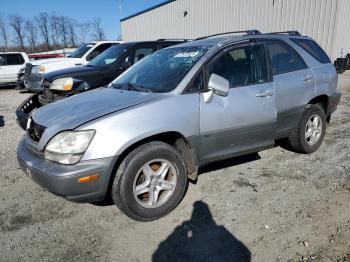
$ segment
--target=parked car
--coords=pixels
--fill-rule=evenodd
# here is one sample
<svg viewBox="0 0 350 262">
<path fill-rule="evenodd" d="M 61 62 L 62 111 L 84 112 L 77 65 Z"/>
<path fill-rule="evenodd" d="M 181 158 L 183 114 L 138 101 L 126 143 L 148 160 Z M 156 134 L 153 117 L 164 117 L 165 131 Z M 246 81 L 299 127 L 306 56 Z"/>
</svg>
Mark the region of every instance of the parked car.
<svg viewBox="0 0 350 262">
<path fill-rule="evenodd" d="M 262 34 L 256 31 L 247 31 L 245 35 L 209 37 L 160 50 L 143 59 L 121 75 L 106 88 L 83 93 L 40 108 L 30 117 L 26 133 L 19 143 L 17 154 L 20 166 L 25 173 L 44 188 L 71 201 L 82 202 L 95 202 L 111 195 L 116 205 L 127 215 L 135 220 L 146 221 L 158 219 L 173 210 L 184 197 L 189 179 L 197 180 L 198 167 L 214 161 L 255 152 L 274 147 L 278 139 L 286 139 L 294 151 L 307 154 L 314 152 L 319 148 L 324 138 L 327 125 L 340 100 L 340 94 L 337 90 L 337 73 L 326 53 L 309 37 L 301 36 L 295 32 Z"/>
<path fill-rule="evenodd" d="M 43 59 L 31 62 L 26 64 L 25 70 L 24 83 L 26 88 L 30 91 L 38 92 L 37 91 L 42 91 L 41 82 L 44 74 L 57 70 L 77 66 L 81 66 L 85 65 L 94 58 L 107 49 L 113 45 L 121 43 L 120 41 L 99 41 L 97 42 L 92 42 L 84 45 L 80 47 L 73 52 L 66 58 L 55 58 Z"/>
<path fill-rule="evenodd" d="M 49 103 L 83 92 L 109 84 L 109 83 L 135 63 L 150 54 L 165 47 L 175 45 L 183 42 L 183 40 L 178 41 L 170 40 L 159 40 L 157 41 L 149 41 L 124 43 L 111 47 L 95 58 L 86 66 L 80 67 L 76 67 L 60 70 L 45 74 L 41 85 L 43 90 L 30 97 L 19 106 L 16 112 L 18 122 L 24 130 L 31 111 Z"/>
<path fill-rule="evenodd" d="M 7 52 L 5 53 L 0 53 L 0 85 L 15 85 L 17 81 L 17 75 L 19 71 L 29 59 L 27 55 L 25 53 L 21 52 Z"/>
</svg>

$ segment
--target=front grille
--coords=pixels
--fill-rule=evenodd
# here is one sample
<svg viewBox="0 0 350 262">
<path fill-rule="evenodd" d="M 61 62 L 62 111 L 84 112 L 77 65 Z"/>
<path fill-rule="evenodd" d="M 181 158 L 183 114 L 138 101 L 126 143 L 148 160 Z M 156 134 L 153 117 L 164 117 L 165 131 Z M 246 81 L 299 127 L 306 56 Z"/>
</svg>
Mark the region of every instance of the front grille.
<svg viewBox="0 0 350 262">
<path fill-rule="evenodd" d="M 26 63 L 25 70 L 25 74 L 30 75 L 28 74 L 32 74 L 31 73 L 33 66 L 31 63 Z"/>
<path fill-rule="evenodd" d="M 43 79 L 42 84 L 41 84 L 43 88 L 48 89 L 50 88 L 48 87 L 50 87 L 52 82 L 49 81 L 45 79 Z"/>
<path fill-rule="evenodd" d="M 36 123 L 31 118 L 27 121 L 31 121 L 30 122 L 29 126 L 27 130 L 29 136 L 33 141 L 38 142 L 39 142 L 46 128 L 46 127 L 40 125 Z"/>
</svg>

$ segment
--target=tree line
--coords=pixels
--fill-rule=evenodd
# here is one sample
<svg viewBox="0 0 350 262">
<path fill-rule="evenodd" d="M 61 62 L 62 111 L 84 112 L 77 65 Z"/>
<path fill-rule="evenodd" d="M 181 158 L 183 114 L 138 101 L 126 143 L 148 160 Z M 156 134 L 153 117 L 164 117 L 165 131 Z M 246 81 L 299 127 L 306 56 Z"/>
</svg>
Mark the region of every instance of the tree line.
<svg viewBox="0 0 350 262">
<path fill-rule="evenodd" d="M 0 15 L 0 43 L 0 50 L 7 51 L 23 51 L 29 53 L 48 51 L 71 47 L 75 47 L 85 43 L 88 41 L 98 41 L 105 40 L 105 34 L 103 29 L 101 26 L 101 18 L 94 18 L 89 22 L 80 23 L 75 19 L 70 17 L 43 12 L 30 19 L 26 19 L 22 16 L 16 14 L 12 14 L 7 16 Z"/>
</svg>

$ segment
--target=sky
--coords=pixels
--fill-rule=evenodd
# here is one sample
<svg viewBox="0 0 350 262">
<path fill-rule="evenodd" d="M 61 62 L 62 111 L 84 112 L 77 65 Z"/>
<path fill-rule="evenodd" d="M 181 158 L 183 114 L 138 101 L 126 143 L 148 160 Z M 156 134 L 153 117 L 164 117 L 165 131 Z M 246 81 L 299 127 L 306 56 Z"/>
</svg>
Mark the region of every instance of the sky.
<svg viewBox="0 0 350 262">
<path fill-rule="evenodd" d="M 95 17 L 101 18 L 103 28 L 105 32 L 107 39 L 113 40 L 117 38 L 121 33 L 120 19 L 138 12 L 157 4 L 164 2 L 164 0 L 0 0 L 0 15 L 19 14 L 26 18 L 31 18 L 41 12 L 55 13 L 58 15 L 64 15 L 74 18 L 81 23 L 84 22 L 91 21 Z"/>
</svg>

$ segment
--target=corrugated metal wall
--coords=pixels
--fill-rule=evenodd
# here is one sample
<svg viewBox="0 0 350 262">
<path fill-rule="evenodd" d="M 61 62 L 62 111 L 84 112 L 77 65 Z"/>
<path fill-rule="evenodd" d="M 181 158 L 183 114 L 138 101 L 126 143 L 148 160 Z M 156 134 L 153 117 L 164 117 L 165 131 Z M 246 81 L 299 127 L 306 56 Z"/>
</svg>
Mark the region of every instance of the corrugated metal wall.
<svg viewBox="0 0 350 262">
<path fill-rule="evenodd" d="M 350 52 L 350 0 L 338 0 L 338 4 L 336 24 L 334 32 L 334 40 L 333 44 L 332 57 L 340 57 L 341 55 L 342 49 L 343 51 L 343 55 L 345 55 Z"/>
<path fill-rule="evenodd" d="M 341 46 L 350 53 L 350 0 L 178 0 L 126 20 L 122 22 L 123 41 L 144 40 L 152 40 L 162 38 L 193 38 L 223 32 L 245 29 L 257 29 L 265 32 L 289 30 L 297 30 L 316 39 L 333 59 L 339 55 Z M 344 43 L 343 33 L 348 34 L 348 42 Z M 186 10 L 187 15 L 183 16 Z"/>
</svg>

